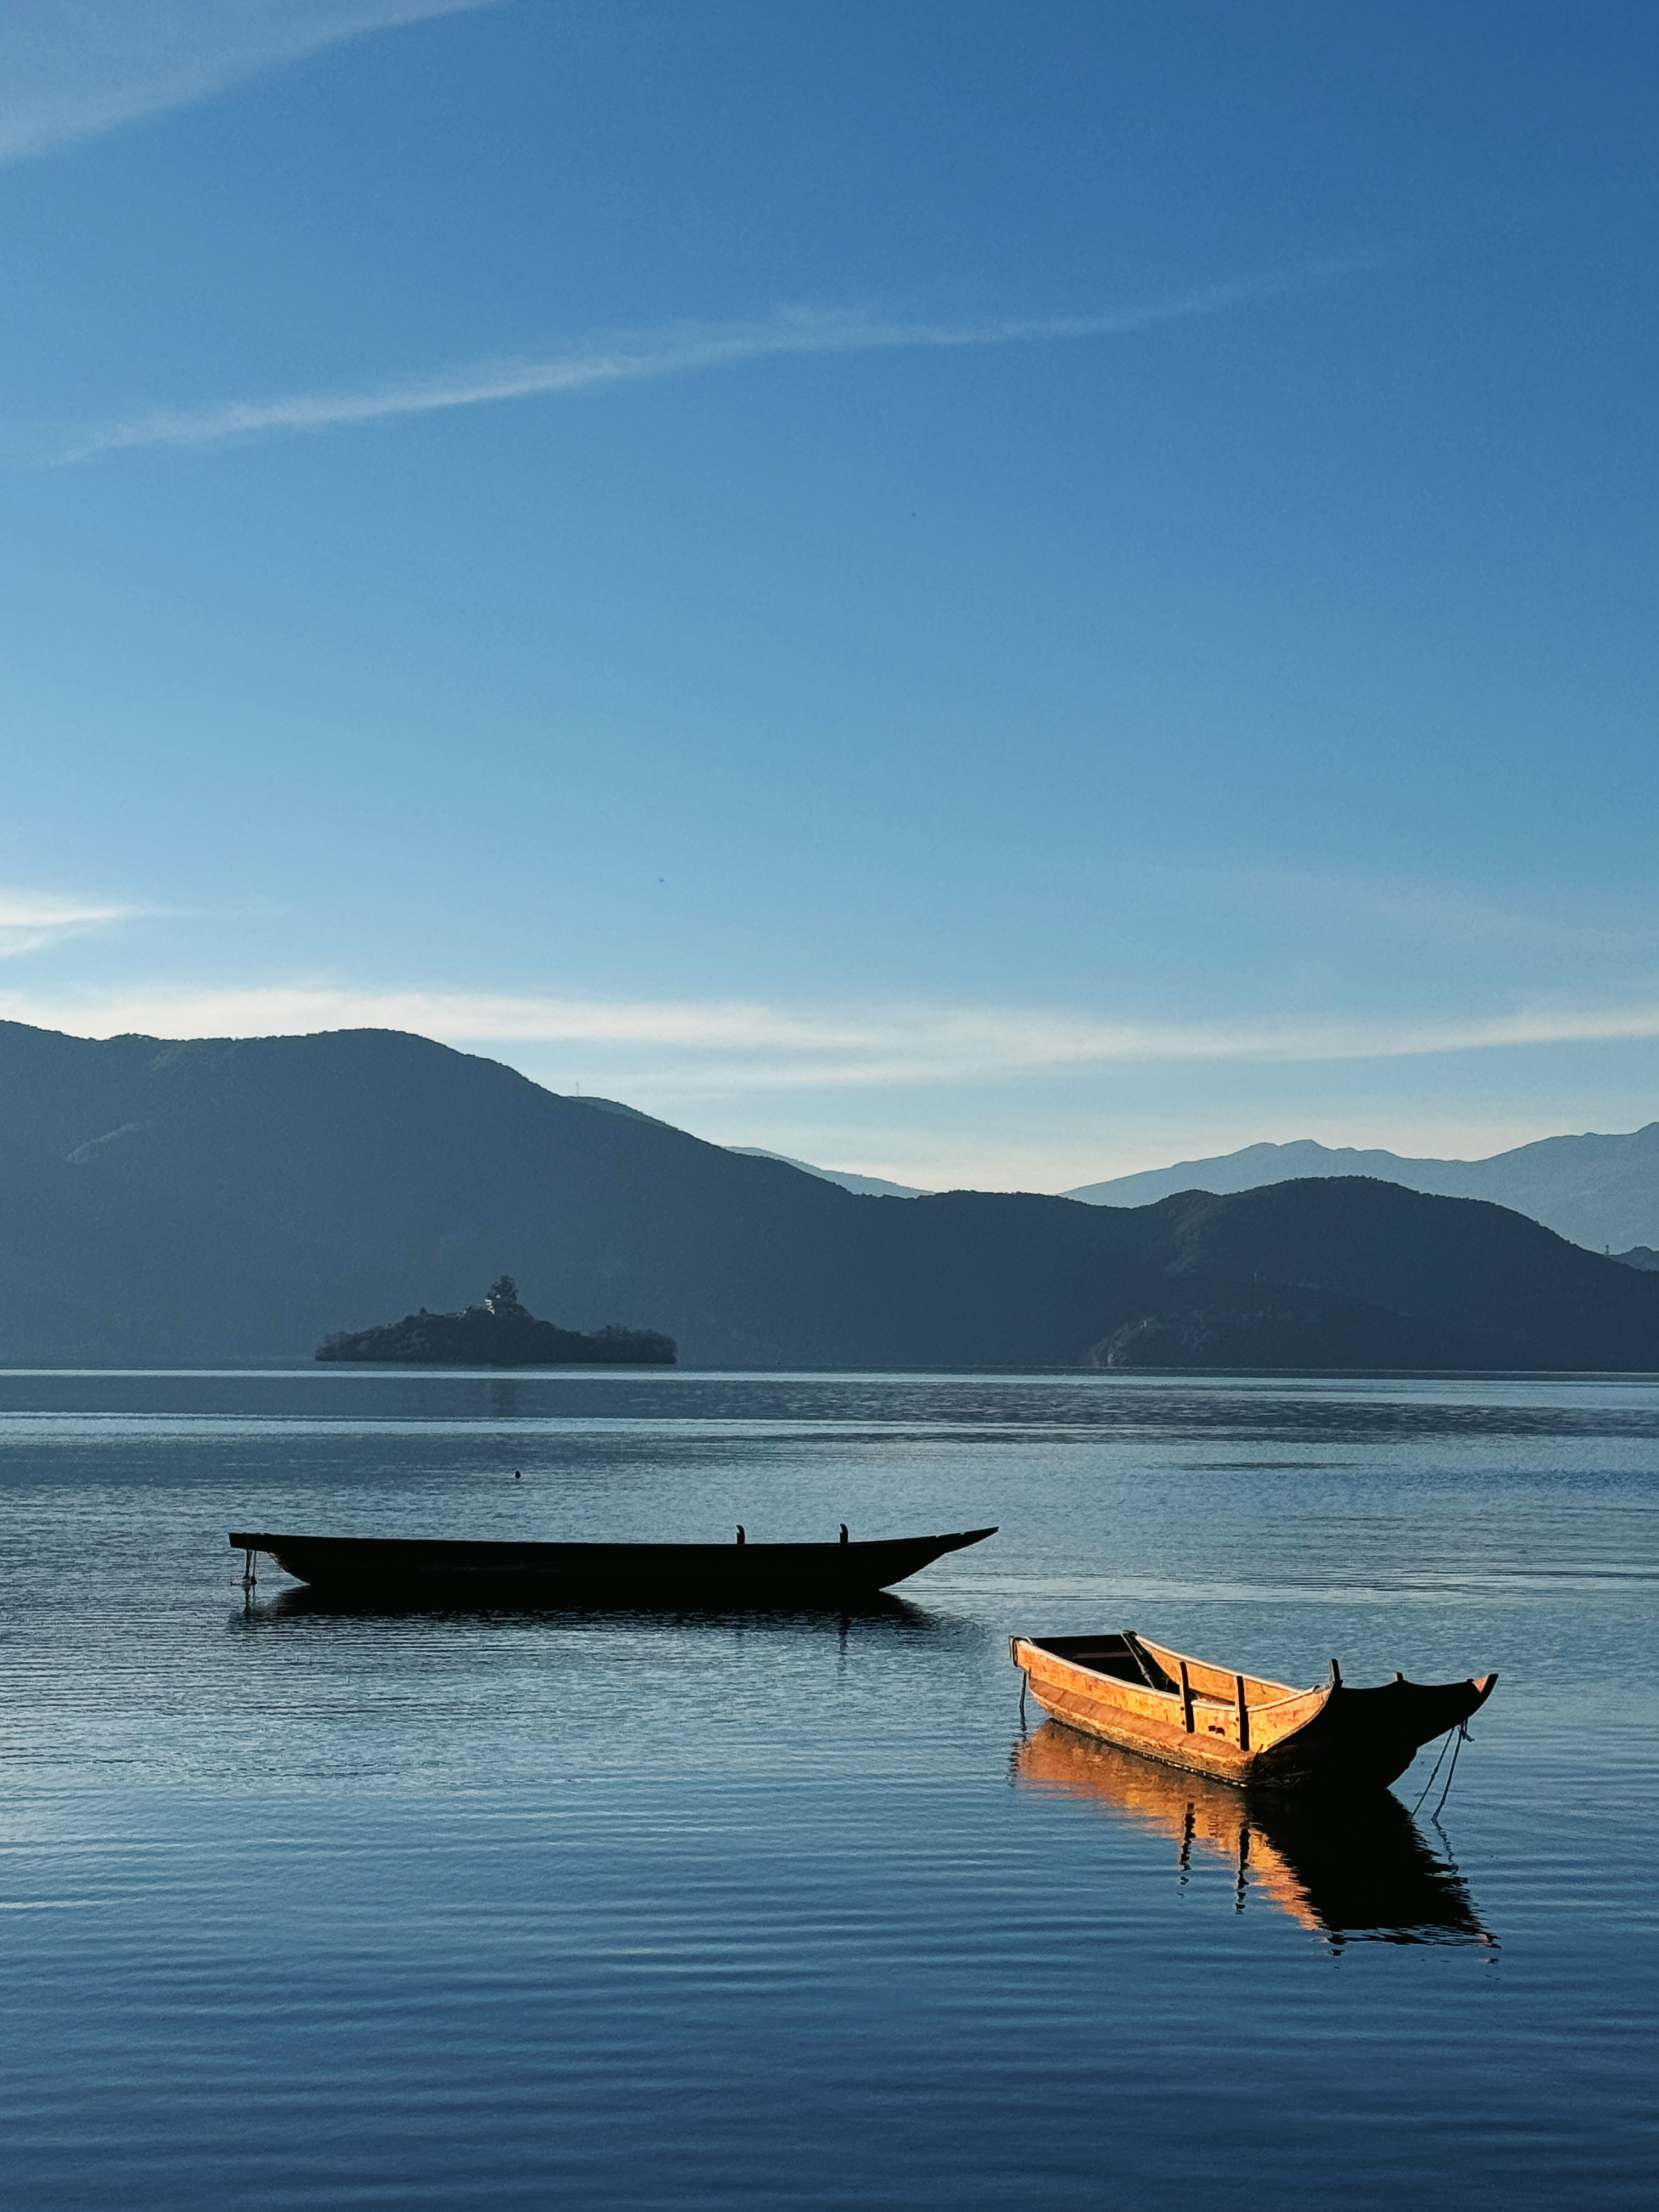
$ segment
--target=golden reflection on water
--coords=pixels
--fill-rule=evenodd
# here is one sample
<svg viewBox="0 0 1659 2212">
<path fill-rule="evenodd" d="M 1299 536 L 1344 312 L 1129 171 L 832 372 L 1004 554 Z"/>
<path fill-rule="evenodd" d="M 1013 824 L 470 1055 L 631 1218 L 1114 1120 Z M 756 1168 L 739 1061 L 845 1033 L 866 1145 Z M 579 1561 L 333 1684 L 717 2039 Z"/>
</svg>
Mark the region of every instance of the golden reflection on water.
<svg viewBox="0 0 1659 2212">
<path fill-rule="evenodd" d="M 1012 1756 L 1013 1776 L 1023 1785 L 1084 1799 L 1168 1838 L 1175 1846 L 1175 1869 L 1183 1878 L 1200 1854 L 1221 1860 L 1234 1868 L 1237 1909 L 1260 1899 L 1337 1947 L 1355 1936 L 1401 1942 L 1473 1943 L 1495 1948 L 1453 1863 L 1433 1850 L 1406 1808 L 1389 1791 L 1339 1802 L 1243 1790 L 1160 1764 L 1048 1720 L 1019 1741 Z"/>
</svg>

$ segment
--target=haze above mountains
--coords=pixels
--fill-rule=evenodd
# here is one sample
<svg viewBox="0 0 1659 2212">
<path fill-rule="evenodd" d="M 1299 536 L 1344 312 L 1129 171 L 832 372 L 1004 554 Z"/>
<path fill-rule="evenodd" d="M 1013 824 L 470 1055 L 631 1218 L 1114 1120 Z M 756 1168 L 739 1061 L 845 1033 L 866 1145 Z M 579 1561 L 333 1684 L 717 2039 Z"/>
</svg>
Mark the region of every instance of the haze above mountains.
<svg viewBox="0 0 1659 2212">
<path fill-rule="evenodd" d="M 87 1040 L 0 1023 L 0 1359 L 118 1362 L 307 1358 L 321 1337 L 427 1307 L 461 1308 L 507 1270 L 532 1310 L 583 1331 L 617 1322 L 674 1335 L 685 1364 L 781 1367 L 1163 1366 L 1635 1368 L 1659 1366 L 1659 1279 L 1576 1247 L 1514 1212 L 1365 1180 L 1316 1178 L 1218 1197 L 1191 1193 L 1130 1209 L 1030 1194 L 961 1192 L 910 1199 L 855 1194 L 779 1160 L 739 1155 L 611 1102 L 557 1096 L 507 1067 L 398 1031 L 361 1030 L 245 1041 Z"/>
<path fill-rule="evenodd" d="M 1659 1121 L 1628 1134 L 1562 1136 L 1543 1139 L 1474 1161 L 1406 1158 L 1382 1149 L 1331 1148 L 1311 1139 L 1253 1145 L 1225 1155 L 1191 1160 L 1074 1188 L 1061 1194 L 1092 1205 L 1139 1206 L 1191 1189 L 1224 1194 L 1306 1178 L 1370 1177 L 1431 1194 L 1486 1200 L 1525 1213 L 1571 1241 L 1616 1255 L 1659 1243 Z M 852 1190 L 911 1197 L 929 1194 L 913 1188 L 794 1160 L 789 1164 Z"/>
<path fill-rule="evenodd" d="M 1576 1243 L 1599 1251 L 1659 1243 L 1659 1121 L 1628 1134 L 1559 1135 L 1474 1161 L 1402 1158 L 1387 1151 L 1328 1147 L 1311 1139 L 1253 1145 L 1233 1153 L 1104 1181 L 1072 1189 L 1066 1195 L 1092 1204 L 1138 1206 L 1193 1188 L 1224 1194 L 1307 1177 L 1368 1176 L 1432 1194 L 1486 1200 L 1527 1214 Z"/>
</svg>

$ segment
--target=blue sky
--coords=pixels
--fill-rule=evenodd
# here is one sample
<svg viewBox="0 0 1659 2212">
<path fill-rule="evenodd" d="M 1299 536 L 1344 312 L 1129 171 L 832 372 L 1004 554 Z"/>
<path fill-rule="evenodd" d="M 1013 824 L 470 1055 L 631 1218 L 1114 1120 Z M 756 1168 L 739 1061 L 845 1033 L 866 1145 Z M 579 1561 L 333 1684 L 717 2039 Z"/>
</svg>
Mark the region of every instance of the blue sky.
<svg viewBox="0 0 1659 2212">
<path fill-rule="evenodd" d="M 699 1131 L 915 1182 L 1052 1188 L 1267 1137 L 1473 1154 L 1565 1128 L 1626 1128 L 1659 1115 L 1659 902 L 1655 895 L 1655 164 L 1650 115 L 1659 20 L 1639 6 L 661 6 L 521 0 L 136 0 L 73 8 L 15 0 L 0 30 L 0 701 L 9 760 L 0 841 L 0 1013 L 88 1033 L 248 1034 L 374 1022 L 416 1028 Z"/>
</svg>

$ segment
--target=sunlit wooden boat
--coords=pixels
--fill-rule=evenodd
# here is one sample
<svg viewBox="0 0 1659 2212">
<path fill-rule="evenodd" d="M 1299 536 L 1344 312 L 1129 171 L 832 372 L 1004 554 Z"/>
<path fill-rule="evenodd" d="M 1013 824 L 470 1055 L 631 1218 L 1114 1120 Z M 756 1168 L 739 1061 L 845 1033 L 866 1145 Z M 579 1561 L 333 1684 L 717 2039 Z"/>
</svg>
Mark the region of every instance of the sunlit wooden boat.
<svg viewBox="0 0 1659 2212">
<path fill-rule="evenodd" d="M 1091 1636 L 1011 1639 L 1011 1656 L 1043 1708 L 1067 1726 L 1171 1765 L 1211 1775 L 1230 1783 L 1282 1788 L 1318 1783 L 1345 1788 L 1385 1786 L 1404 1772 L 1420 1747 L 1470 1717 L 1490 1696 L 1497 1674 L 1444 1685 L 1415 1685 L 1399 1674 L 1384 1686 L 1353 1688 L 1345 1684 L 1334 1659 L 1328 1682 L 1308 1690 L 1222 1668 L 1126 1632 Z"/>
<path fill-rule="evenodd" d="M 1206 1858 L 1231 1874 L 1237 1905 L 1264 1904 L 1336 1946 L 1356 1935 L 1413 1942 L 1493 1944 L 1455 1868 L 1432 1849 L 1402 1803 L 1386 1790 L 1356 1795 L 1243 1790 L 1194 1771 L 1180 1771 L 1050 1721 L 1021 1740 L 1013 1756 L 1013 1776 L 1022 1786 L 1090 1802 L 1100 1811 L 1169 1841 L 1174 1868 L 1182 1876 Z"/>
<path fill-rule="evenodd" d="M 990 1529 L 867 1541 L 726 1544 L 537 1542 L 333 1537 L 257 1531 L 231 1532 L 229 1544 L 247 1554 L 249 1572 L 262 1553 L 298 1580 L 323 1590 L 492 1602 L 530 1601 L 540 1605 L 831 1605 L 866 1596 L 902 1581 L 943 1555 L 986 1540 L 996 1531 Z"/>
</svg>

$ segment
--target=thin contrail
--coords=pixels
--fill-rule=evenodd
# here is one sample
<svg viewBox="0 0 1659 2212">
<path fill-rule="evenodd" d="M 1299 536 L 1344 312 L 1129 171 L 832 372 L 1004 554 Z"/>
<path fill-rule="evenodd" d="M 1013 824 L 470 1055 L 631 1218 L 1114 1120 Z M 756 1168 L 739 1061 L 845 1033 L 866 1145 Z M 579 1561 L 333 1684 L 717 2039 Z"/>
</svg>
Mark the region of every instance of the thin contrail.
<svg viewBox="0 0 1659 2212">
<path fill-rule="evenodd" d="M 89 429 L 54 457 L 60 462 L 81 462 L 111 452 L 154 447 L 202 447 L 275 432 L 311 432 L 530 397 L 572 392 L 605 384 L 686 374 L 764 356 L 1030 344 L 1125 334 L 1163 324 L 1218 315 L 1267 298 L 1337 279 L 1377 261 L 1374 255 L 1310 264 L 1292 275 L 1226 283 L 1160 301 L 1080 315 L 1010 318 L 974 322 L 883 319 L 864 315 L 796 310 L 779 313 L 766 321 L 710 329 L 679 329 L 611 344 L 574 347 L 538 358 L 494 360 L 361 390 L 293 394 L 265 400 L 228 400 L 191 408 L 155 410 Z"/>
</svg>

